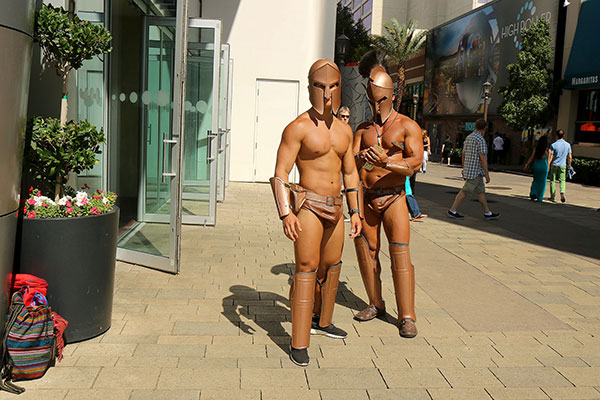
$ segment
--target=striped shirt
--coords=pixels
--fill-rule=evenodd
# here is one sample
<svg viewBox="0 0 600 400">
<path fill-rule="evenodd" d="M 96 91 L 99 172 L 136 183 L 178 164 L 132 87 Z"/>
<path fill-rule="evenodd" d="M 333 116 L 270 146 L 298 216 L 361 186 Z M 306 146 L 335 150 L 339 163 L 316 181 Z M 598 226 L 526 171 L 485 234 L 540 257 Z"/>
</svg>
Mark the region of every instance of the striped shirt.
<svg viewBox="0 0 600 400">
<path fill-rule="evenodd" d="M 481 154 L 487 154 L 487 145 L 485 140 L 479 131 L 474 131 L 465 138 L 463 149 L 464 158 L 463 175 L 464 179 L 473 179 L 480 175 L 485 176 L 485 172 L 481 164 L 479 156 Z"/>
</svg>

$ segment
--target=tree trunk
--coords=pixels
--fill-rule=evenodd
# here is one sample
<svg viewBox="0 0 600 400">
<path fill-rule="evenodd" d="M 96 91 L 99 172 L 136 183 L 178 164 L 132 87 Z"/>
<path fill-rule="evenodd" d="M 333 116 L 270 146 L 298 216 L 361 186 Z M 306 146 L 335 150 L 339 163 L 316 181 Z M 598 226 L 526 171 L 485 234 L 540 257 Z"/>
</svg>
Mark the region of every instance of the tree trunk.
<svg viewBox="0 0 600 400">
<path fill-rule="evenodd" d="M 68 73 L 64 73 L 62 76 L 63 85 L 62 94 L 61 104 L 60 123 L 63 128 L 66 124 L 67 120 L 68 104 L 67 98 L 68 90 L 67 84 L 68 80 Z"/>
<path fill-rule="evenodd" d="M 405 67 L 406 66 L 402 65 L 398 67 L 398 84 L 397 88 L 398 88 L 396 96 L 396 111 L 400 111 L 400 107 L 402 102 L 403 95 L 405 87 Z"/>
<path fill-rule="evenodd" d="M 59 199 L 63 197 L 64 184 L 63 183 L 63 178 L 59 173 L 56 177 L 55 192 L 55 202 L 58 202 Z"/>
</svg>

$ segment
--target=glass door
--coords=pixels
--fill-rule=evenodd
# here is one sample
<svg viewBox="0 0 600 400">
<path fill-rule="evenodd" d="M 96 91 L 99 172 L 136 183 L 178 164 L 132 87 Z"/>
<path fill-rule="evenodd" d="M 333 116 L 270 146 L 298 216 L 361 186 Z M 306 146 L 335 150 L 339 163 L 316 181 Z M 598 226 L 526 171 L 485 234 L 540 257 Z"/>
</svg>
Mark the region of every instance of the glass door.
<svg viewBox="0 0 600 400">
<path fill-rule="evenodd" d="M 227 146 L 229 139 L 229 135 L 228 120 L 229 116 L 228 99 L 229 93 L 228 89 L 229 83 L 229 44 L 226 43 L 221 45 L 221 72 L 220 81 L 219 124 L 218 168 L 217 199 L 220 202 L 224 201 L 226 184 L 225 180 L 228 161 L 227 154 Z"/>
<path fill-rule="evenodd" d="M 212 225 L 216 224 L 216 215 L 218 186 L 218 174 L 220 153 L 220 128 L 219 124 L 221 60 L 221 21 L 191 18 L 189 22 L 187 44 L 187 69 L 185 99 L 185 119 L 183 167 L 183 219 L 183 223 L 190 224 Z"/>
<path fill-rule="evenodd" d="M 131 109 L 126 120 L 136 122 L 139 129 L 139 163 L 140 177 L 138 182 L 137 213 L 124 213 L 126 218 L 121 221 L 121 232 L 118 242 L 117 259 L 175 273 L 179 271 L 182 205 L 181 200 L 181 174 L 182 168 L 181 143 L 184 120 L 182 116 L 184 93 L 186 52 L 185 47 L 186 19 L 182 16 L 186 7 L 178 7 L 177 20 L 160 17 L 143 17 L 142 69 L 139 79 L 139 92 L 130 94 L 129 103 L 137 105 L 138 115 Z M 122 64 L 127 66 L 135 63 L 122 60 Z M 120 104 L 128 104 L 123 97 Z M 125 156 L 122 161 L 124 165 L 128 161 Z M 132 159 L 134 151 L 129 150 Z"/>
</svg>

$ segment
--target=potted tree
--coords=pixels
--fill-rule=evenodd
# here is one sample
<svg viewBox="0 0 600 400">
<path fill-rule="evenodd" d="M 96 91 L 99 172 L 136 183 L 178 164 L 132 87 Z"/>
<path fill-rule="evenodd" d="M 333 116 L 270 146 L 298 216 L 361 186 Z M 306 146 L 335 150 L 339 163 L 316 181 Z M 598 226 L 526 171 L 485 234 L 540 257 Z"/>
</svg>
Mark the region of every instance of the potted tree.
<svg viewBox="0 0 600 400">
<path fill-rule="evenodd" d="M 70 70 L 80 68 L 84 61 L 110 51 L 111 34 L 103 27 L 84 21 L 62 9 L 45 4 L 37 14 L 35 36 L 43 52 L 44 65 L 55 68 L 63 84 L 60 119 L 35 117 L 30 124 L 25 142 L 24 172 L 45 190 L 30 187 L 28 196 L 23 196 L 15 259 L 15 272 L 33 274 L 46 280 L 49 285 L 47 298 L 53 309 L 70 322 L 64 336 L 67 342 L 74 342 L 91 338 L 109 330 L 111 319 L 119 209 L 115 206 L 116 194 L 98 190 L 92 194 L 84 190 L 76 192 L 67 185 L 69 174 L 82 172 L 96 164 L 96 154 L 100 154 L 100 145 L 105 142 L 103 129 L 98 130 L 87 121 L 67 121 L 67 84 Z"/>
</svg>

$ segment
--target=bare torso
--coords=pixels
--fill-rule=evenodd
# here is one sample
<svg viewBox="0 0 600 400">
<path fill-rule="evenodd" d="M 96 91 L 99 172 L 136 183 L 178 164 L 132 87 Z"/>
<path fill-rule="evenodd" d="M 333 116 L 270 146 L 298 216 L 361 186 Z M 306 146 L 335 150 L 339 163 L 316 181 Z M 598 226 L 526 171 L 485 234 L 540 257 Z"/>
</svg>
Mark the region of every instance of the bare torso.
<svg viewBox="0 0 600 400">
<path fill-rule="evenodd" d="M 382 127 L 371 122 L 361 124 L 357 130 L 357 135 L 361 137 L 359 150 L 365 150 L 372 146 L 381 146 L 391 161 L 397 163 L 404 158 L 408 157 L 415 154 L 415 139 L 421 140 L 413 136 L 418 133 L 413 126 L 417 124 L 407 117 L 395 112 Z M 367 188 L 380 187 L 392 187 L 404 185 L 406 176 L 395 173 L 382 167 L 375 166 L 369 172 L 366 168 L 361 168 L 364 164 L 364 160 L 358 160 L 358 165 L 360 178 Z M 404 150 L 403 150 L 393 143 L 404 145 Z"/>
<path fill-rule="evenodd" d="M 299 115 L 289 126 L 301 136 L 301 145 L 295 161 L 300 174 L 300 186 L 321 195 L 339 195 L 341 190 L 341 182 L 342 158 L 347 151 L 352 139 L 351 129 L 336 118 L 332 118 L 330 123 L 316 119 L 311 119 L 308 112 Z"/>
</svg>

